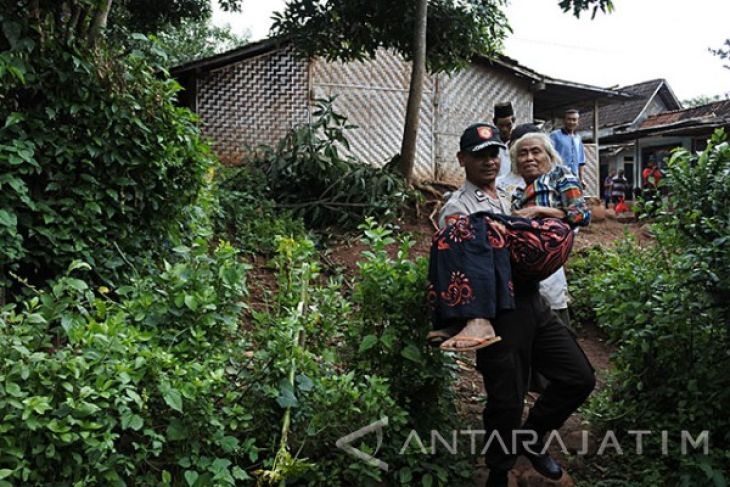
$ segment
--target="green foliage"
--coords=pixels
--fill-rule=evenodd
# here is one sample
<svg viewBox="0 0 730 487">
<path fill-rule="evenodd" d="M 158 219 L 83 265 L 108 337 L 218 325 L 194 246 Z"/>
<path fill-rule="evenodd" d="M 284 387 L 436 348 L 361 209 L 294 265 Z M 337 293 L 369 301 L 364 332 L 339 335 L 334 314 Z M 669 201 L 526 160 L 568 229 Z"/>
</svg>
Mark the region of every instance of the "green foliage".
<svg viewBox="0 0 730 487">
<path fill-rule="evenodd" d="M 236 167 L 220 167 L 216 172 L 214 183 L 218 204 L 213 218 L 214 228 L 217 234 L 225 236 L 236 243 L 238 248 L 245 252 L 272 255 L 276 252 L 276 236 L 303 237 L 307 233 L 302 220 L 292 216 L 290 212 L 276 208 L 274 202 L 269 198 L 266 178 L 262 172 L 250 166 L 240 166 Z"/>
<path fill-rule="evenodd" d="M 292 38 L 294 46 L 305 56 L 317 56 L 345 61 L 372 59 L 379 48 L 393 49 L 407 60 L 411 60 L 415 51 L 413 31 L 418 1 L 414 0 L 395 2 L 384 0 L 329 0 L 324 2 L 316 0 L 295 0 L 288 2 L 283 13 L 274 13 L 273 34 Z M 510 30 L 504 12 L 505 0 L 429 0 L 427 10 L 426 64 L 431 72 L 451 71 L 466 66 L 475 54 L 492 56 L 501 50 L 503 38 Z M 593 17 L 597 11 L 610 12 L 613 7 L 611 0 L 563 0 L 558 3 L 565 12 L 570 10 L 578 17 L 582 11 L 593 8 Z"/>
<path fill-rule="evenodd" d="M 294 128 L 279 143 L 276 148 L 262 147 L 255 163 L 266 175 L 270 198 L 274 199 L 279 207 L 292 210 L 295 215 L 300 216 L 311 226 L 322 227 L 335 224 L 352 228 L 368 216 L 382 217 L 391 214 L 405 203 L 409 197 L 403 179 L 389 164 L 381 169 L 363 163 L 348 155 L 343 154 L 342 149 L 350 149 L 345 132 L 356 127 L 348 124 L 346 118 L 334 112 L 331 100 L 318 100 L 313 123 Z"/>
<path fill-rule="evenodd" d="M 28 26 L 5 19 L 2 23 L 7 41 L 14 47 L 0 53 L 0 100 L 4 109 L 0 139 L 0 267 L 37 282 L 56 276 L 74 259 L 82 259 L 93 264 L 95 271 L 109 278 L 124 264 L 124 255 L 137 255 L 140 249 L 160 250 L 183 209 L 196 200 L 207 170 L 212 163 L 207 146 L 202 143 L 194 115 L 174 104 L 179 85 L 174 81 L 158 74 L 153 53 L 133 52 L 125 55 L 102 48 L 93 53 L 66 44 L 47 42 L 42 48 L 29 37 Z"/>
<path fill-rule="evenodd" d="M 177 27 L 186 22 L 206 22 L 212 15 L 212 0 L 160 0 L 153 2 L 142 0 L 67 0 L 63 1 L 49 0 L 17 0 L 3 3 L 3 11 L 19 20 L 25 18 L 31 22 L 39 42 L 74 42 L 78 45 L 94 45 L 101 35 L 106 34 L 106 39 L 117 45 L 126 45 L 134 33 L 153 34 Z M 218 0 L 218 4 L 226 11 L 241 11 L 242 0 Z"/>
<path fill-rule="evenodd" d="M 580 17 L 581 13 L 586 10 L 592 10 L 592 18 L 594 18 L 599 10 L 604 13 L 611 13 L 614 8 L 612 0 L 560 0 L 559 5 L 564 12 L 572 11 L 573 15 L 576 17 Z"/>
<path fill-rule="evenodd" d="M 724 43 L 723 42 L 723 47 L 716 49 L 710 49 L 710 52 L 721 59 L 725 60 L 730 59 L 730 39 L 726 39 Z M 730 65 L 725 65 L 724 68 L 730 69 Z"/>
<path fill-rule="evenodd" d="M 675 151 L 669 163 L 669 211 L 661 212 L 653 229 L 658 239 L 654 246 L 639 249 L 631 240 L 603 254 L 601 263 L 593 252 L 587 258 L 591 263 L 582 268 L 592 273 L 580 277 L 580 284 L 586 286 L 583 296 L 595 310 L 597 321 L 618 347 L 608 388 L 596 397 L 588 409 L 589 416 L 603 426 L 624 433 L 630 430 L 668 430 L 675 440 L 683 429 L 695 436 L 709 430 L 711 450 L 706 458 L 700 450 L 681 457 L 676 447 L 665 456 L 659 456 L 660 448 L 658 435 L 644 448 L 654 453 L 636 460 L 639 467 L 628 470 L 636 474 L 625 480 L 644 482 L 629 485 L 652 485 L 641 472 L 645 469 L 660 478 L 675 480 L 680 485 L 724 485 L 725 480 L 721 473 L 730 467 L 730 459 L 725 453 L 730 446 L 730 419 L 725 412 L 730 406 L 730 380 L 725 372 L 729 366 L 730 324 L 730 255 L 727 242 L 730 238 L 730 200 L 730 151 L 724 132 L 716 132 L 704 153 L 694 155 L 686 151 Z"/>
<path fill-rule="evenodd" d="M 293 37 L 295 47 L 308 56 L 314 55 L 346 61 L 372 59 L 379 48 L 394 49 L 407 60 L 413 59 L 413 19 L 417 18 L 416 12 L 417 1 L 400 2 L 357 0 L 319 2 L 312 0 L 297 0 L 288 3 L 284 13 L 274 13 L 273 34 Z M 501 42 L 508 30 L 507 21 L 503 12 L 504 0 L 470 0 L 466 2 L 455 2 L 451 0 L 431 0 L 428 5 L 427 34 L 427 65 L 432 72 L 450 71 L 467 64 L 474 53 L 492 54 L 500 48 Z"/>
<path fill-rule="evenodd" d="M 245 45 L 250 37 L 250 32 L 246 32 L 241 35 L 236 34 L 229 25 L 219 27 L 212 24 L 210 20 L 186 20 L 175 26 L 169 26 L 155 34 L 163 50 L 167 53 L 170 67 L 204 58 Z"/>
<path fill-rule="evenodd" d="M 730 93 L 726 93 L 725 95 L 702 95 L 687 99 L 683 100 L 681 105 L 685 108 L 689 108 L 696 107 L 724 100 L 726 100 L 730 97 Z"/>
<path fill-rule="evenodd" d="M 5 473 L 0 485 L 44 485 L 51 479 L 58 485 L 234 485 L 248 477 L 244 469 L 257 460 L 258 450 L 248 431 L 253 419 L 245 405 L 245 390 L 240 387 L 239 374 L 246 369 L 245 343 L 233 337 L 245 292 L 244 271 L 230 247 L 224 244 L 209 257 L 207 247 L 178 250 L 176 259 L 161 272 L 145 277 L 123 292 L 122 302 L 113 301 L 107 288 L 93 292 L 85 281 L 75 276 L 84 265 L 76 263 L 51 287 L 19 306 L 5 306 L 0 317 L 0 345 L 6 351 L 0 361 L 0 471 Z"/>
<path fill-rule="evenodd" d="M 429 438 L 432 429 L 447 435 L 452 429 L 459 429 L 453 389 L 455 363 L 443 352 L 426 346 L 426 334 L 431 330 L 428 308 L 425 302 L 427 263 L 426 258 L 410 259 L 410 250 L 416 242 L 405 236 L 396 241 L 391 230 L 377 225 L 372 218 L 360 226 L 364 234 L 363 241 L 369 248 L 363 252 L 364 259 L 358 263 L 359 273 L 353 298 L 357 306 L 356 320 L 348 327 L 351 361 L 355 369 L 367 374 L 376 372 L 387 379 L 391 385 L 391 395 L 398 405 L 408 412 L 407 427 L 399 429 L 399 446 L 403 445 L 410 430 L 414 429 L 421 433 L 423 438 Z M 462 475 L 470 473 L 462 456 L 442 455 L 431 456 L 410 453 L 390 459 L 390 463 L 400 472 L 397 477 L 402 485 L 411 485 L 431 478 L 435 485 L 454 485 Z"/>
<path fill-rule="evenodd" d="M 371 375 L 359 374 L 349 369 L 335 345 L 351 325 L 353 306 L 339 291 L 342 286 L 341 278 L 319 283 L 320 274 L 312 241 L 283 238 L 278 240 L 278 253 L 273 262 L 277 270 L 278 290 L 273 307 L 267 311 L 254 312 L 253 339 L 257 346 L 254 361 L 262 365 L 254 381 L 253 393 L 260 397 L 257 416 L 261 425 L 260 438 L 286 438 L 287 451 L 279 450 L 276 455 L 267 455 L 263 463 L 266 468 L 256 473 L 260 480 L 268 484 L 289 478 L 298 478 L 307 485 L 317 486 L 325 483 L 332 486 L 369 485 L 365 479 L 381 480 L 381 473 L 377 468 L 361 463 L 335 446 L 337 439 L 385 416 L 396 426 L 405 424 L 405 412 L 395 404 L 387 379 Z M 298 452 L 293 457 L 289 451 Z"/>
</svg>

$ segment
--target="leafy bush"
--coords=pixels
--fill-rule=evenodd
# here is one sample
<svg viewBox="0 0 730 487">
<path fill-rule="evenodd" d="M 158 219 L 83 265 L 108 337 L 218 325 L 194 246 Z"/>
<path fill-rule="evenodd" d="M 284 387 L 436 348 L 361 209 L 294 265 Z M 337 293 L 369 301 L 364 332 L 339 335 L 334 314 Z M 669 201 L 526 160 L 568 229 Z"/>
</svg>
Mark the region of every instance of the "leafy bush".
<svg viewBox="0 0 730 487">
<path fill-rule="evenodd" d="M 259 399 L 258 407 L 261 430 L 256 434 L 264 439 L 275 438 L 278 444 L 267 450 L 263 464 L 265 468 L 257 472 L 258 480 L 267 485 L 290 479 L 312 486 L 327 484 L 333 486 L 372 485 L 381 480 L 381 471 L 354 458 L 335 446 L 337 439 L 385 416 L 395 426 L 405 424 L 405 413 L 393 400 L 388 380 L 373 374 L 357 374 L 342 358 L 337 345 L 351 324 L 353 309 L 351 303 L 338 291 L 342 286 L 341 278 L 319 283 L 319 269 L 313 242 L 280 237 L 275 262 L 279 287 L 271 310 L 254 312 L 253 339 L 257 346 L 254 360 L 261 365 L 262 374 L 255 380 L 254 393 Z M 368 438 L 359 446 L 365 451 L 372 438 Z"/>
<path fill-rule="evenodd" d="M 318 100 L 313 123 L 294 128 L 280 141 L 276 148 L 260 147 L 261 155 L 254 163 L 266 173 L 271 198 L 282 208 L 290 209 L 313 227 L 322 227 L 335 224 L 354 229 L 367 216 L 382 217 L 398 210 L 408 198 L 404 180 L 390 164 L 381 169 L 363 163 L 350 156 L 342 154 L 342 148 L 350 149 L 345 132 L 356 127 L 348 124 L 346 118 L 334 112 L 332 108 L 332 100 Z"/>
<path fill-rule="evenodd" d="M 68 273 L 50 288 L 25 303 L 23 307 L 7 305 L 0 316 L 0 344 L 6 352 L 0 363 L 0 485 L 44 485 L 51 479 L 58 485 L 84 484 L 125 485 L 233 485 L 249 477 L 244 469 L 257 460 L 258 450 L 247 430 L 253 421 L 239 374 L 246 369 L 245 345 L 235 334 L 242 299 L 245 295 L 244 266 L 238 263 L 231 248 L 224 244 L 210 257 L 206 246 L 178 250 L 178 258 L 158 274 L 143 278 L 119 293 L 125 297 L 120 304 L 106 297 L 113 293 L 103 288 L 94 293 L 86 282 Z M 72 271 L 82 266 L 73 264 Z"/>
<path fill-rule="evenodd" d="M 92 263 L 96 272 L 108 278 L 124 263 L 124 255 L 137 256 L 142 249 L 160 249 L 184 207 L 195 200 L 212 163 L 207 147 L 202 142 L 192 114 L 174 104 L 179 85 L 159 71 L 154 51 L 122 53 L 101 47 L 93 52 L 51 39 L 41 45 L 24 24 L 0 17 L 5 37 L 0 38 L 0 98 L 2 117 L 0 131 L 0 267 L 39 283 L 62 272 L 74 258 Z"/>
<path fill-rule="evenodd" d="M 287 438 L 286 442 L 263 453 L 265 469 L 257 473 L 261 481 L 272 482 L 288 479 L 310 485 L 380 485 L 385 481 L 392 485 L 452 485 L 471 471 L 462 457 L 446 455 L 430 456 L 417 451 L 400 451 L 412 429 L 418 430 L 423 438 L 430 438 L 430 428 L 445 432 L 457 424 L 451 388 L 453 382 L 452 363 L 441 354 L 425 348 L 425 335 L 429 326 L 425 310 L 424 295 L 426 270 L 424 261 L 412 262 L 407 252 L 413 242 L 405 238 L 395 259 L 389 257 L 385 247 L 393 243 L 390 232 L 370 220 L 364 228 L 370 250 L 366 251 L 355 281 L 355 293 L 350 300 L 341 294 L 342 277 L 322 281 L 312 242 L 279 238 L 278 253 L 274 260 L 277 269 L 278 291 L 270 310 L 254 312 L 253 337 L 257 349 L 254 360 L 263 365 L 255 381 L 254 394 L 261 398 L 258 409 L 262 427 L 259 438 Z M 353 458 L 334 446 L 337 439 L 385 417 L 389 418 L 383 442 L 376 456 L 391 467 L 387 474 L 373 466 Z M 375 454 L 373 434 L 352 445 L 363 451 Z"/>
<path fill-rule="evenodd" d="M 242 251 L 272 255 L 276 252 L 276 236 L 304 237 L 307 232 L 301 219 L 293 216 L 288 211 L 276 209 L 274 201 L 269 199 L 266 178 L 261 172 L 250 166 L 241 166 L 237 167 L 221 167 L 216 171 L 215 192 L 219 205 L 213 219 L 216 234 L 223 235 L 235 242 Z"/>
<path fill-rule="evenodd" d="M 359 275 L 355 283 L 354 301 L 357 307 L 356 319 L 348 329 L 352 367 L 364 374 L 376 373 L 388 379 L 394 401 L 408 413 L 406 425 L 394 434 L 396 442 L 402 447 L 410 430 L 417 430 L 422 438 L 430 438 L 431 429 L 444 433 L 460 429 L 453 390 L 455 363 L 441 351 L 426 346 L 426 335 L 431 329 L 428 307 L 425 301 L 427 262 L 426 258 L 410 259 L 410 250 L 415 242 L 407 235 L 395 240 L 392 230 L 377 225 L 372 218 L 360 226 L 364 234 L 363 240 L 369 247 L 363 254 L 364 259 L 358 263 Z M 432 485 L 454 485 L 470 474 L 470 468 L 462 455 L 438 455 L 432 456 L 410 451 L 398 456 L 393 452 L 389 462 L 397 473 L 394 479 L 401 485 Z M 394 257 L 388 252 L 390 246 L 396 246 Z"/>
<path fill-rule="evenodd" d="M 630 430 L 669 431 L 675 440 L 683 429 L 695 436 L 709 430 L 711 448 L 709 457 L 695 451 L 684 457 L 676 449 L 660 456 L 660 437 L 656 435 L 646 442 L 645 449 L 657 454 L 634 459 L 626 485 L 656 485 L 648 478 L 661 478 L 684 485 L 725 485 L 723 474 L 730 468 L 730 457 L 725 453 L 730 446 L 730 418 L 726 413 L 730 405 L 730 379 L 725 371 L 730 365 L 727 351 L 730 344 L 730 307 L 728 303 L 730 256 L 726 243 L 730 238 L 730 152 L 724 132 L 717 132 L 703 153 L 695 156 L 686 151 L 676 151 L 669 162 L 669 201 L 653 228 L 658 240 L 652 248 L 640 248 L 630 241 L 602 255 L 603 263 L 593 266 L 594 272 L 582 278 L 598 321 L 618 347 L 608 388 L 594 398 L 588 411 L 591 418 L 603 426 L 624 433 Z"/>
</svg>

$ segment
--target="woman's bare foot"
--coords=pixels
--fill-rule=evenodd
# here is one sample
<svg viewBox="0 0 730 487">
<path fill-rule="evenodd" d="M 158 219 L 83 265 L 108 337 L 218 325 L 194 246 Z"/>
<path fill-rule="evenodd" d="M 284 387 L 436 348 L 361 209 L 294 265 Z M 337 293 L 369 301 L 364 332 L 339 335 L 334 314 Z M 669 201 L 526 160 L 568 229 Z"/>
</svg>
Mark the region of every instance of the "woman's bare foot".
<svg viewBox="0 0 730 487">
<path fill-rule="evenodd" d="M 441 349 L 454 350 L 465 349 L 474 350 L 489 345 L 500 340 L 496 335 L 495 331 L 489 319 L 479 318 L 468 320 L 465 327 L 457 334 L 442 344 Z"/>
</svg>

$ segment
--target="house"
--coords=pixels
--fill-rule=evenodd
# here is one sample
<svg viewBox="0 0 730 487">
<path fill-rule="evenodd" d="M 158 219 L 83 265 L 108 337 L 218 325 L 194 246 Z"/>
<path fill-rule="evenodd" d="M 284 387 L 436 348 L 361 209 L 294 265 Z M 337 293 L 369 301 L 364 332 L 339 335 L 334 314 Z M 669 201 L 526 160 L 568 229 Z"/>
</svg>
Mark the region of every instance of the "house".
<svg viewBox="0 0 730 487">
<path fill-rule="evenodd" d="M 704 150 L 707 140 L 715 129 L 730 126 L 730 100 L 720 101 L 697 107 L 683 108 L 666 80 L 658 79 L 619 88 L 620 91 L 634 93 L 639 99 L 615 102 L 599 108 L 600 171 L 601 179 L 605 177 L 611 169 L 624 169 L 627 178 L 632 186 L 639 187 L 641 183 L 640 175 L 650 159 L 656 160 L 661 168 L 666 162 L 674 148 L 681 147 L 691 151 Z M 580 127 L 587 140 L 593 140 L 591 134 L 594 130 L 592 124 L 586 123 Z"/>
<path fill-rule="evenodd" d="M 380 167 L 400 151 L 411 68 L 409 63 L 392 53 L 382 49 L 374 60 L 345 63 L 318 58 L 305 59 L 298 57 L 290 41 L 263 40 L 231 51 L 176 67 L 170 71 L 186 89 L 180 99 L 201 116 L 203 133 L 212 139 L 213 148 L 224 163 L 236 164 L 245 159 L 250 147 L 260 144 L 274 145 L 292 126 L 310 121 L 316 98 L 336 96 L 335 109 L 359 127 L 350 134 L 350 151 L 364 162 Z M 417 181 L 434 180 L 461 183 L 464 175 L 456 160 L 459 138 L 464 128 L 472 123 L 491 119 L 494 103 L 512 101 L 518 123 L 553 117 L 576 104 L 597 106 L 632 97 L 619 91 L 554 79 L 537 73 L 505 56 L 492 59 L 478 57 L 465 69 L 452 73 L 427 76 L 422 99 L 414 174 Z M 586 151 L 594 156 L 589 167 L 587 192 L 597 195 L 598 179 L 597 151 Z"/>
<path fill-rule="evenodd" d="M 635 187 L 643 167 L 640 159 L 636 155 L 636 145 L 632 139 L 626 139 L 623 135 L 634 132 L 647 117 L 664 111 L 681 109 L 682 105 L 665 79 L 655 79 L 631 85 L 620 87 L 621 91 L 628 92 L 635 95 L 636 99 L 617 102 L 599 108 L 599 117 L 600 123 L 598 133 L 600 148 L 599 165 L 600 179 L 603 180 L 611 170 L 623 169 L 630 185 Z M 586 117 L 579 128 L 586 139 L 594 141 L 592 134 L 595 130 L 593 126 L 592 117 Z"/>
</svg>

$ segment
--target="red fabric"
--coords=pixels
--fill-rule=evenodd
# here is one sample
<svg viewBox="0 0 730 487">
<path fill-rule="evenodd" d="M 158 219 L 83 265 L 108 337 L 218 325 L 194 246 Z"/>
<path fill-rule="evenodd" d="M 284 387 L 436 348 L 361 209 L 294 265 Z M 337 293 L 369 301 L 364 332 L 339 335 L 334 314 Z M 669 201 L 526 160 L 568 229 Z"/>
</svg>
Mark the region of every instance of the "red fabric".
<svg viewBox="0 0 730 487">
<path fill-rule="evenodd" d="M 659 183 L 662 177 L 662 174 L 660 170 L 656 168 L 652 169 L 653 168 L 645 168 L 642 173 L 642 178 L 644 185 L 658 186 Z M 653 177 L 654 180 L 653 183 L 649 181 L 649 177 Z"/>
</svg>

